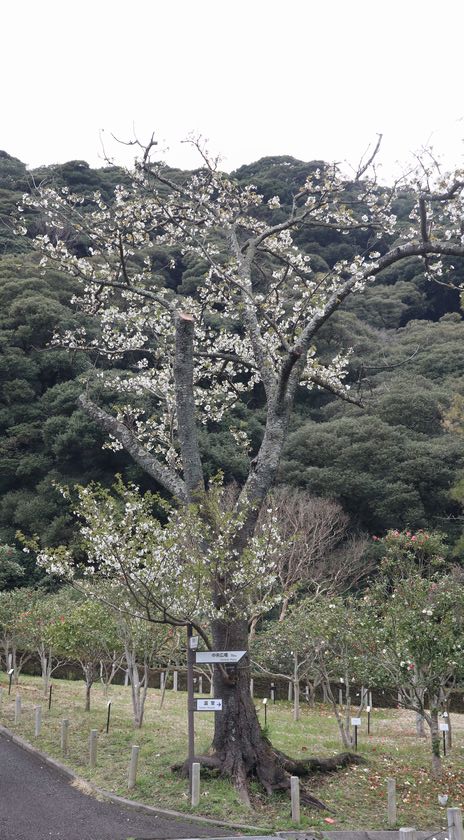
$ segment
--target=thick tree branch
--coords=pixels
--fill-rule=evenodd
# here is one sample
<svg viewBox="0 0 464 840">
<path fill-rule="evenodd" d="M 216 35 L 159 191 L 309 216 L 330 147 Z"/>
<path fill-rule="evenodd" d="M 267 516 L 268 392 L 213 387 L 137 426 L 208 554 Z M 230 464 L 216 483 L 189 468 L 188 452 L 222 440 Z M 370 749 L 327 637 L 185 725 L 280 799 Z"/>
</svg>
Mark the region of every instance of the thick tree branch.
<svg viewBox="0 0 464 840">
<path fill-rule="evenodd" d="M 333 313 L 352 292 L 357 285 L 363 282 L 368 278 L 373 278 L 392 265 L 408 257 L 414 256 L 425 257 L 432 255 L 451 256 L 464 258 L 464 246 L 448 242 L 441 242 L 430 240 L 419 242 L 409 242 L 398 246 L 389 251 L 377 261 L 374 265 L 366 267 L 361 277 L 354 275 L 340 285 L 340 288 L 335 291 L 321 311 L 316 314 L 308 323 L 295 345 L 295 349 L 299 349 L 302 356 L 306 354 L 314 336 Z"/>
<path fill-rule="evenodd" d="M 271 357 L 264 343 L 254 300 L 251 279 L 251 266 L 253 255 L 251 251 L 246 258 L 243 257 L 237 237 L 236 230 L 231 230 L 230 235 L 230 242 L 239 267 L 242 284 L 241 295 L 243 310 L 243 322 L 251 343 L 256 364 L 261 376 L 268 399 L 270 398 L 275 382 L 275 374 Z"/>
<path fill-rule="evenodd" d="M 89 399 L 83 393 L 78 399 L 79 405 L 91 419 L 95 421 L 98 426 L 113 436 L 142 468 L 174 497 L 183 502 L 187 502 L 187 489 L 184 483 L 171 469 L 160 462 L 140 444 L 133 432 L 120 421 L 102 409 Z"/>
<path fill-rule="evenodd" d="M 361 400 L 353 396 L 346 390 L 330 383 L 316 373 L 311 371 L 305 375 L 307 379 L 319 387 L 333 394 L 344 401 L 362 408 L 363 404 Z"/>
<path fill-rule="evenodd" d="M 196 413 L 193 386 L 193 360 L 194 318 L 188 313 L 177 313 L 175 319 L 175 348 L 174 373 L 176 400 L 176 413 L 184 476 L 189 498 L 192 501 L 195 495 L 204 490 L 204 478 L 198 442 L 198 434 L 196 424 Z"/>
</svg>

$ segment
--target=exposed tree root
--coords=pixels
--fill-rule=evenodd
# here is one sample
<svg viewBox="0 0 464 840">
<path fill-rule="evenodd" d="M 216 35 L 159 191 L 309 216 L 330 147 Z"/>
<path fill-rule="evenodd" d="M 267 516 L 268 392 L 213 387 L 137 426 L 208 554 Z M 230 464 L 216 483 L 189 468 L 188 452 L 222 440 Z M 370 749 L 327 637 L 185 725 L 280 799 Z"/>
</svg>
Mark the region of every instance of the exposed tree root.
<svg viewBox="0 0 464 840">
<path fill-rule="evenodd" d="M 324 758 L 312 757 L 302 760 L 296 760 L 291 758 L 273 747 L 274 753 L 284 769 L 292 775 L 301 776 L 307 776 L 315 772 L 326 773 L 335 772 L 347 766 L 354 764 L 360 765 L 366 763 L 365 759 L 357 753 L 348 752 L 344 752 L 332 757 Z"/>
<path fill-rule="evenodd" d="M 349 765 L 366 763 L 365 759 L 356 753 L 346 752 L 327 758 L 310 757 L 301 761 L 293 759 L 275 748 L 271 748 L 274 761 L 264 767 L 255 767 L 253 774 L 259 779 L 269 796 L 276 791 L 290 791 L 290 776 L 307 777 L 313 773 L 331 773 Z M 243 762 L 228 771 L 219 755 L 197 755 L 194 760 L 199 763 L 203 769 L 217 772 L 222 775 L 232 777 L 241 801 L 246 805 L 250 806 L 247 781 L 247 775 Z M 324 803 L 303 789 L 300 792 L 300 801 L 305 804 L 326 811 L 330 810 Z M 188 761 L 171 766 L 173 772 L 180 772 L 183 776 L 188 777 Z"/>
</svg>

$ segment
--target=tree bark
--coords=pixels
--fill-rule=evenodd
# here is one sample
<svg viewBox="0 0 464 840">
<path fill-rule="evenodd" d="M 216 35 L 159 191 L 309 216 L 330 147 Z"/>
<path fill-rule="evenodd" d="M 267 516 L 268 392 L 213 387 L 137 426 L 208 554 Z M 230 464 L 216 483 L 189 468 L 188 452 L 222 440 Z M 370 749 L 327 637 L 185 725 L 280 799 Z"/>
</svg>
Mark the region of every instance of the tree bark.
<svg viewBox="0 0 464 840">
<path fill-rule="evenodd" d="M 426 738 L 425 725 L 425 721 L 423 716 L 420 712 L 416 712 L 416 733 L 418 737 L 422 738 Z"/>
<path fill-rule="evenodd" d="M 86 681 L 85 706 L 85 710 L 86 712 L 90 712 L 90 698 L 92 683 Z"/>
<path fill-rule="evenodd" d="M 432 776 L 435 778 L 439 778 L 442 773 L 442 765 L 440 753 L 440 737 L 438 719 L 438 711 L 437 704 L 432 701 L 433 704 L 430 711 L 430 724 L 431 738 L 432 760 Z"/>
<path fill-rule="evenodd" d="M 226 669 L 215 667 L 214 676 L 215 697 L 222 699 L 223 711 L 216 714 L 215 730 L 213 744 L 214 753 L 219 761 L 221 773 L 232 778 L 244 802 L 248 802 L 247 781 L 250 777 L 256 776 L 269 794 L 274 790 L 285 789 L 289 786 L 285 772 L 277 761 L 270 744 L 262 733 L 249 687 L 250 681 L 250 667 L 248 653 L 236 666 L 231 666 Z M 231 622 L 216 620 L 212 622 L 213 647 L 217 650 L 248 650 L 248 629 L 246 620 Z"/>
</svg>

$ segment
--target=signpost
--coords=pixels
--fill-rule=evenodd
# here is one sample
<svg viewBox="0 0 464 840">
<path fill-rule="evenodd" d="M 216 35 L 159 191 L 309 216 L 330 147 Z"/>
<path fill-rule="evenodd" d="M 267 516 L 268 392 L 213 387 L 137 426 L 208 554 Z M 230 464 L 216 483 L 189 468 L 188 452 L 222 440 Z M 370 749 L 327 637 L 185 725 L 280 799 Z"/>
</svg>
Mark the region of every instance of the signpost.
<svg viewBox="0 0 464 840">
<path fill-rule="evenodd" d="M 195 709 L 194 702 L 193 671 L 193 667 L 195 659 L 195 650 L 198 645 L 198 636 L 193 636 L 193 629 L 191 623 L 187 627 L 187 638 L 188 642 L 187 651 L 187 689 L 188 729 L 188 756 L 190 796 L 192 791 L 192 767 L 194 760 L 194 754 L 195 750 L 194 743 L 194 713 Z"/>
<path fill-rule="evenodd" d="M 210 712 L 211 711 L 222 711 L 222 699 L 194 699 L 195 707 L 195 711 L 199 712 L 204 711 Z"/>
<path fill-rule="evenodd" d="M 216 663 L 231 664 L 237 664 L 243 657 L 247 651 L 209 651 L 203 652 L 197 651 L 195 655 L 195 660 L 196 664 L 212 664 Z"/>
<path fill-rule="evenodd" d="M 443 735 L 443 753 L 445 757 L 446 755 L 446 734 L 449 730 L 449 724 L 446 722 L 444 722 L 439 724 L 439 728 Z"/>
<path fill-rule="evenodd" d="M 367 734 L 370 735 L 370 726 L 371 710 L 371 706 L 369 705 L 368 704 L 366 708 L 367 714 Z"/>
<path fill-rule="evenodd" d="M 352 717 L 351 720 L 351 724 L 354 728 L 355 735 L 355 739 L 354 746 L 356 751 L 357 751 L 358 741 L 358 727 L 361 726 L 361 718 L 357 717 Z"/>
<path fill-rule="evenodd" d="M 188 759 L 190 792 L 192 796 L 193 774 L 193 768 L 195 756 L 194 729 L 194 712 L 219 712 L 223 710 L 222 699 L 218 698 L 204 699 L 195 699 L 194 694 L 194 664 L 215 664 L 236 665 L 245 655 L 247 651 L 198 651 L 199 636 L 193 636 L 193 627 L 189 624 L 187 628 L 187 699 L 188 721 Z"/>
</svg>

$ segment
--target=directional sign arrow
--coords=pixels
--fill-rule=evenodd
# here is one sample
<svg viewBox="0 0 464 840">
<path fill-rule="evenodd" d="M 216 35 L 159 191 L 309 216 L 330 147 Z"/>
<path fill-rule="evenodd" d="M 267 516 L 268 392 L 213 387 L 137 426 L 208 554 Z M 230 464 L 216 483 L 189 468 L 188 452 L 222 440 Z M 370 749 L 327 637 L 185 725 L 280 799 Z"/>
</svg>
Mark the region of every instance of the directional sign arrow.
<svg viewBox="0 0 464 840">
<path fill-rule="evenodd" d="M 222 711 L 222 699 L 195 699 L 195 711 L 199 712 L 202 711 Z"/>
<path fill-rule="evenodd" d="M 240 661 L 247 651 L 214 651 L 198 652 L 198 650 L 195 654 L 196 663 L 212 664 L 215 663 L 225 663 L 234 664 Z"/>
</svg>

